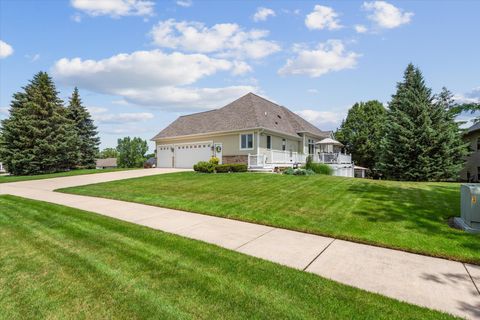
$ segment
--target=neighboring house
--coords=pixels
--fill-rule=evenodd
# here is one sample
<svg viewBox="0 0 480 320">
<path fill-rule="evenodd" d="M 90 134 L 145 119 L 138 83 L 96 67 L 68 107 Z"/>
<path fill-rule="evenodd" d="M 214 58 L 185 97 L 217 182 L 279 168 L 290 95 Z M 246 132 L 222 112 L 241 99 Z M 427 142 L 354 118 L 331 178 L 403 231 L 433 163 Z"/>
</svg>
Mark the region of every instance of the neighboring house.
<svg viewBox="0 0 480 320">
<path fill-rule="evenodd" d="M 96 159 L 96 169 L 102 169 L 117 168 L 117 158 L 107 158 L 103 159 Z"/>
<path fill-rule="evenodd" d="M 219 109 L 182 116 L 173 122 L 151 139 L 156 142 L 157 162 L 157 167 L 167 167 L 190 168 L 199 161 L 207 161 L 213 156 L 219 157 L 221 163 L 243 163 L 248 164 L 249 169 L 266 170 L 272 170 L 276 167 L 282 167 L 305 163 L 307 154 L 313 155 L 314 161 L 326 163 L 332 166 L 336 175 L 353 176 L 353 166 L 350 155 L 343 154 L 341 150 L 343 146 L 337 141 L 331 139 L 332 135 L 331 131 L 322 131 L 285 107 L 276 104 L 252 93 L 250 93 Z"/>
<path fill-rule="evenodd" d="M 461 170 L 460 175 L 461 180 L 465 181 L 474 182 L 480 182 L 480 122 L 470 127 L 466 132 L 464 136 L 464 140 L 470 143 L 470 148 L 472 152 L 467 158 L 463 169 Z"/>
<path fill-rule="evenodd" d="M 0 173 L 5 173 L 6 171 L 4 167 L 2 162 L 0 162 Z"/>
</svg>

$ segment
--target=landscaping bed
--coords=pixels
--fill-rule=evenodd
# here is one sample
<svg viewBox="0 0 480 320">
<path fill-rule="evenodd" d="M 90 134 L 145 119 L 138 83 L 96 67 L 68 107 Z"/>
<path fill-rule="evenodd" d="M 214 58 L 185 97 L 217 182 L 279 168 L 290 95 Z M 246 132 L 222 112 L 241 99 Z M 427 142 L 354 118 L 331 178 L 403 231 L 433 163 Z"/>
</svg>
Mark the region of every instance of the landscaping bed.
<svg viewBox="0 0 480 320">
<path fill-rule="evenodd" d="M 341 284 L 307 273 L 203 243 L 87 212 L 62 206 L 10 196 L 0 196 L 0 318 L 5 319 L 182 319 L 400 319 L 451 319 L 449 315 L 401 302 Z"/>
</svg>

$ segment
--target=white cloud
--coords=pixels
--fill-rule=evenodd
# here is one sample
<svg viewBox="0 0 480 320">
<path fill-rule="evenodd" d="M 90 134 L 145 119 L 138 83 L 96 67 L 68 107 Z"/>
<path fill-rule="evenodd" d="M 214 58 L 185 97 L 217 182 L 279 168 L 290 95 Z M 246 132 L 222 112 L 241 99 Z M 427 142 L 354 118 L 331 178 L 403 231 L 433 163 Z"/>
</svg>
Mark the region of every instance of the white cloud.
<svg viewBox="0 0 480 320">
<path fill-rule="evenodd" d="M 234 86 L 219 88 L 204 88 L 186 87 L 205 77 L 210 76 L 219 72 L 229 71 L 235 74 L 246 72 L 250 68 L 245 63 L 212 58 L 202 54 L 186 54 L 175 52 L 168 54 L 158 50 L 139 51 L 128 54 L 119 54 L 106 59 L 98 60 L 83 60 L 79 58 L 68 59 L 64 58 L 57 61 L 52 68 L 52 73 L 56 80 L 67 85 L 74 85 L 95 92 L 119 96 L 130 103 L 153 106 L 171 110 L 180 108 L 189 109 L 217 107 L 222 103 L 235 98 L 250 91 L 256 91 L 256 87 L 248 86 Z"/>
<path fill-rule="evenodd" d="M 270 16 L 274 17 L 275 15 L 276 17 L 275 11 L 269 8 L 261 7 L 259 7 L 253 17 L 253 20 L 256 22 L 268 20 L 266 19 Z"/>
<path fill-rule="evenodd" d="M 5 42 L 1 40 L 0 41 L 0 59 L 6 58 L 7 57 L 13 54 L 14 50 L 13 50 L 12 46 Z"/>
<path fill-rule="evenodd" d="M 117 18 L 124 16 L 149 16 L 153 15 L 154 6 L 154 2 L 145 0 L 71 0 L 71 5 L 75 8 L 91 16 L 100 16 L 105 15 Z M 77 18 L 72 18 L 77 22 Z"/>
<path fill-rule="evenodd" d="M 460 93 L 454 95 L 453 98 L 457 103 L 480 103 L 480 86 L 479 86 L 464 94 Z"/>
<path fill-rule="evenodd" d="M 38 60 L 39 58 L 40 60 L 40 54 L 36 53 L 38 54 L 31 55 L 27 54 L 26 56 L 25 54 L 25 58 L 27 58 L 30 62 L 34 62 Z"/>
<path fill-rule="evenodd" d="M 7 107 L 0 107 L 0 114 L 8 115 L 9 113 L 9 108 Z"/>
<path fill-rule="evenodd" d="M 191 0 L 177 0 L 176 3 L 178 5 L 182 7 L 191 7 L 193 5 L 193 1 Z"/>
<path fill-rule="evenodd" d="M 360 55 L 354 52 L 346 52 L 343 42 L 339 40 L 328 40 L 327 42 L 318 44 L 315 49 L 311 49 L 298 45 L 294 49 L 297 55 L 292 59 L 288 59 L 286 63 L 278 72 L 279 74 L 284 75 L 290 74 L 295 75 L 307 75 L 311 77 L 319 77 L 327 73 L 341 70 L 354 68 Z"/>
<path fill-rule="evenodd" d="M 411 19 L 415 13 L 409 12 L 405 12 L 401 9 L 396 7 L 388 2 L 382 1 L 375 1 L 371 2 L 363 2 L 362 8 L 372 13 L 367 17 L 371 20 L 379 27 L 389 29 L 398 27 L 404 24 L 408 24 L 411 20 Z"/>
<path fill-rule="evenodd" d="M 93 115 L 94 120 L 100 123 L 108 123 L 119 124 L 137 122 L 143 122 L 154 118 L 154 115 L 152 113 L 144 112 L 142 113 L 126 113 L 110 114 L 112 113 L 106 114 L 107 113 L 97 114 Z"/>
<path fill-rule="evenodd" d="M 79 14 L 77 13 L 75 14 L 70 17 L 71 19 L 72 20 L 77 23 L 80 23 L 82 20 L 82 16 Z"/>
<path fill-rule="evenodd" d="M 308 89 L 307 92 L 313 94 L 317 94 L 319 91 L 317 89 L 311 88 L 313 89 Z"/>
<path fill-rule="evenodd" d="M 168 86 L 149 89 L 138 88 L 129 90 L 123 93 L 124 98 L 128 101 L 139 104 L 153 106 L 158 106 L 168 111 L 179 111 L 200 110 L 219 107 L 224 105 L 242 96 L 249 92 L 258 92 L 258 88 L 250 86 L 233 86 L 217 88 L 201 88 L 181 87 Z"/>
<path fill-rule="evenodd" d="M 159 22 L 150 32 L 153 39 L 154 44 L 161 47 L 173 49 L 181 49 L 189 52 L 210 53 L 215 53 L 221 57 L 230 57 L 259 59 L 267 56 L 280 50 L 280 46 L 274 42 L 263 39 L 270 33 L 266 30 L 253 29 L 249 31 L 244 31 L 238 24 L 228 23 L 214 25 L 210 28 L 199 22 L 190 22 L 186 21 L 178 22 L 173 19 Z"/>
<path fill-rule="evenodd" d="M 338 14 L 334 10 L 333 8 L 325 6 L 319 5 L 315 5 L 314 11 L 308 14 L 305 19 L 305 24 L 308 29 L 315 30 L 315 29 L 320 30 L 324 29 L 333 30 L 338 29 L 342 27 L 338 18 Z"/>
<path fill-rule="evenodd" d="M 356 32 L 359 33 L 364 33 L 368 31 L 367 27 L 363 25 L 355 25 L 354 27 Z"/>
<path fill-rule="evenodd" d="M 295 112 L 306 120 L 319 127 L 325 129 L 333 129 L 338 127 L 343 119 L 344 119 L 346 115 L 346 111 L 337 112 L 327 111 L 320 111 L 309 109 L 298 111 Z"/>
</svg>

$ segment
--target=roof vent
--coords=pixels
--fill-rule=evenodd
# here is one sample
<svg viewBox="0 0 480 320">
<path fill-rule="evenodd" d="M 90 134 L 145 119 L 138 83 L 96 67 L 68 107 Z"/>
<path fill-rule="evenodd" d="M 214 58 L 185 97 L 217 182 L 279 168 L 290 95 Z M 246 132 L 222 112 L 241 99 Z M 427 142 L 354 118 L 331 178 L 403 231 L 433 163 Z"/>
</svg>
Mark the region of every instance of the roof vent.
<svg viewBox="0 0 480 320">
<path fill-rule="evenodd" d="M 267 116 L 267 112 L 265 110 L 264 115 Z"/>
<path fill-rule="evenodd" d="M 281 116 L 279 115 L 276 116 L 280 119 L 281 119 Z"/>
</svg>

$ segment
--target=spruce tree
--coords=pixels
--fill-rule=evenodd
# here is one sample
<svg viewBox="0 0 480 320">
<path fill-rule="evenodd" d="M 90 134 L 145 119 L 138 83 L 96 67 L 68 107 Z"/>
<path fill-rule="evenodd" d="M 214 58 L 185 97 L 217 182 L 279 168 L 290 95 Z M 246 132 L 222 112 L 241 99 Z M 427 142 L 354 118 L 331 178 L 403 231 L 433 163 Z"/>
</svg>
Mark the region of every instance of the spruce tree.
<svg viewBox="0 0 480 320">
<path fill-rule="evenodd" d="M 90 114 L 86 108 L 82 104 L 77 87 L 75 87 L 71 97 L 69 99 L 69 103 L 67 107 L 67 116 L 73 123 L 77 134 L 78 140 L 77 145 L 79 153 L 78 165 L 84 167 L 91 168 L 95 167 L 95 159 L 98 152 L 98 146 L 100 142 L 97 131 Z"/>
<path fill-rule="evenodd" d="M 397 91 L 392 97 L 387 115 L 385 135 L 382 141 L 382 153 L 380 167 L 387 178 L 400 180 L 423 181 L 454 179 L 457 175 L 465 155 L 465 145 L 462 141 L 458 126 L 454 120 L 453 112 L 449 112 L 452 103 L 442 94 L 442 98 L 435 101 L 430 88 L 426 86 L 423 76 L 419 69 L 409 64 L 405 72 L 403 81 L 397 84 Z"/>
<path fill-rule="evenodd" d="M 9 118 L 2 120 L 0 130 L 2 137 L 0 147 L 0 157 L 10 172 L 15 175 L 46 173 L 70 169 L 74 164 L 77 156 L 75 144 L 77 139 L 73 124 L 66 116 L 66 110 L 63 106 L 63 101 L 58 98 L 58 93 L 52 80 L 46 72 L 38 72 L 22 92 L 14 93 L 11 105 Z"/>
</svg>

